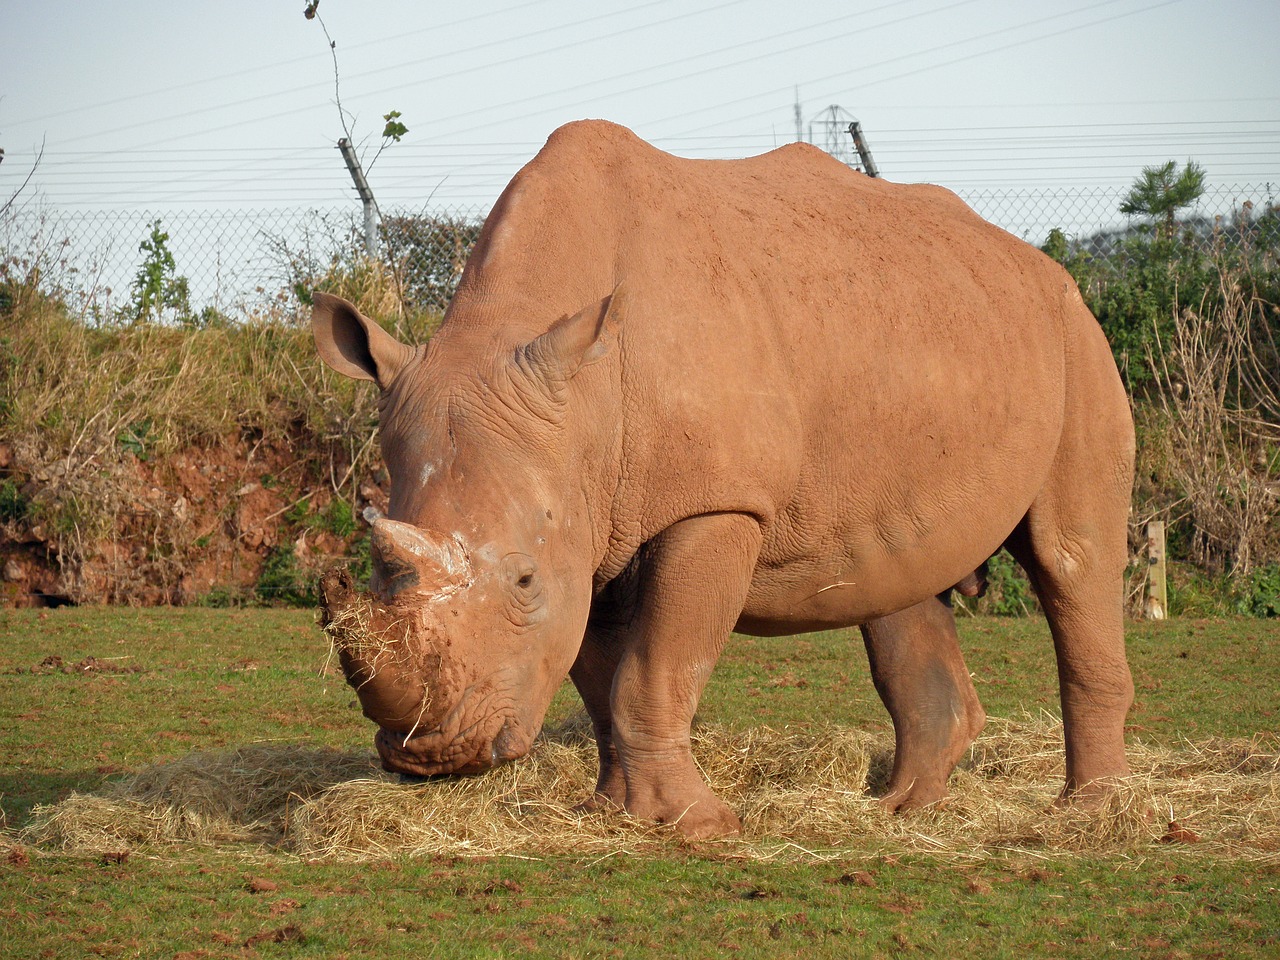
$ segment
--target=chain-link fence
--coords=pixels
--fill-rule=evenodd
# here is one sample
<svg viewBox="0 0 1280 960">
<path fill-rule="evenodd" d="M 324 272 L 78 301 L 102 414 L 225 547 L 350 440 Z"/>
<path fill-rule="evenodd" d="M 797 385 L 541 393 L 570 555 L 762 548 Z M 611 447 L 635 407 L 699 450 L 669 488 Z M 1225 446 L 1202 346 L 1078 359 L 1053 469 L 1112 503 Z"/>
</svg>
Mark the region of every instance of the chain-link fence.
<svg viewBox="0 0 1280 960">
<path fill-rule="evenodd" d="M 236 321 L 272 315 L 297 303 L 296 287 L 319 278 L 332 266 L 362 256 L 362 218 L 358 206 L 346 209 L 286 208 L 259 210 L 107 210 L 91 212 L 26 208 L 0 221 L 0 259 L 29 273 L 36 270 L 43 284 L 57 288 L 78 313 L 95 319 L 132 318 L 149 311 L 161 319 L 208 316 L 208 310 Z M 444 211 L 391 210 L 382 212 L 383 250 L 411 268 L 404 285 L 424 307 L 445 305 L 486 214 L 482 207 Z"/>
<path fill-rule="evenodd" d="M 82 316 L 104 320 L 149 314 L 172 319 L 217 315 L 240 321 L 296 308 L 296 290 L 346 258 L 358 258 L 363 247 L 360 209 L 184 210 L 108 210 L 89 212 L 27 207 L 8 214 L 0 224 L 0 260 L 38 271 L 43 283 L 55 286 Z M 1055 229 L 1078 248 L 1105 254 L 1144 223 L 1118 213 L 1125 189 L 1086 187 L 958 191 L 981 216 L 1035 245 L 1042 245 Z M 445 209 L 391 209 L 382 211 L 382 247 L 407 303 L 419 308 L 441 308 L 447 304 L 487 210 L 476 207 Z M 1277 219 L 1276 197 L 1272 183 L 1212 186 L 1180 221 L 1195 241 L 1209 245 L 1225 232 L 1238 236 L 1265 218 Z"/>
</svg>

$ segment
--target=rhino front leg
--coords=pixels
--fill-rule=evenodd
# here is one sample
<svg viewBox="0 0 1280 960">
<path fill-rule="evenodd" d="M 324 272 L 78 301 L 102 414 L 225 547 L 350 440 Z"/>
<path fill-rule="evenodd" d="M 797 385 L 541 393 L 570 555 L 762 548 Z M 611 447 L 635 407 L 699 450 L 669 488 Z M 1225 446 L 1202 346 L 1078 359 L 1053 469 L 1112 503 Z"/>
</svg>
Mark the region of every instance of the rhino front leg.
<svg viewBox="0 0 1280 960">
<path fill-rule="evenodd" d="M 672 824 L 687 837 L 704 838 L 740 832 L 740 819 L 714 795 L 696 767 L 691 752 L 690 727 L 701 694 L 744 603 L 762 539 L 757 521 L 743 514 L 713 514 L 679 521 L 646 546 L 638 572 L 634 617 L 624 631 L 626 639 L 611 692 L 612 739 L 625 781 L 625 810 L 636 817 Z"/>
<path fill-rule="evenodd" d="M 608 597 L 611 585 L 594 606 L 581 649 L 570 673 L 592 723 L 599 754 L 599 774 L 593 795 L 580 805 L 580 809 L 593 810 L 602 806 L 623 809 L 626 797 L 625 781 L 614 744 L 610 700 L 614 677 L 626 642 L 614 614 L 624 612 Z"/>
<path fill-rule="evenodd" d="M 947 782 L 952 770 L 985 725 L 985 716 L 960 651 L 952 609 L 942 598 L 934 598 L 862 626 L 861 630 L 868 654 L 873 682 L 894 723 L 895 753 L 892 774 L 881 803 L 892 811 L 909 811 L 939 801 L 947 794 Z"/>
</svg>

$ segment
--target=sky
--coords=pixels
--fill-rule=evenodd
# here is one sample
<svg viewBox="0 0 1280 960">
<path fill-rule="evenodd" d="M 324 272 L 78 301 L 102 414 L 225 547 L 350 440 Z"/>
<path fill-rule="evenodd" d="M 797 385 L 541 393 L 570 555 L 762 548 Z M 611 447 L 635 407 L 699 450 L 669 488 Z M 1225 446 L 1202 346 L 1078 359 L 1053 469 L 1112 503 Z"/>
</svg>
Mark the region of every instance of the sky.
<svg viewBox="0 0 1280 960">
<path fill-rule="evenodd" d="M 59 209 L 241 209 L 352 204 L 355 192 L 334 142 L 344 133 L 334 89 L 336 53 L 340 98 L 380 205 L 487 208 L 557 125 L 587 116 L 616 120 L 663 149 L 689 157 L 735 157 L 760 153 L 797 138 L 797 108 L 802 136 L 826 143 L 831 106 L 840 107 L 837 144 L 847 150 L 846 116 L 859 119 L 883 177 L 939 183 L 960 191 L 1124 187 L 1146 165 L 1194 159 L 1207 169 L 1211 183 L 1280 186 L 1280 8 L 1276 0 L 790 0 L 637 0 L 473 0 L 463 3 L 320 0 L 321 22 L 304 18 L 305 0 L 223 0 L 213 3 L 148 0 L 0 0 L 0 204 L 18 188 L 44 153 L 22 197 Z M 410 132 L 376 157 L 384 113 L 397 109 Z"/>
</svg>

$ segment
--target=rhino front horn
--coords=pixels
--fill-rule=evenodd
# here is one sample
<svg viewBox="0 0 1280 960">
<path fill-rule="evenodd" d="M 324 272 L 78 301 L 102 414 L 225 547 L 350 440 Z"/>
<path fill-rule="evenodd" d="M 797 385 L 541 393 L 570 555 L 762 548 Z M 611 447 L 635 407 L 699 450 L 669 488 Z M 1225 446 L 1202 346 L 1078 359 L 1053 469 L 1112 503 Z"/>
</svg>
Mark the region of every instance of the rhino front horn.
<svg viewBox="0 0 1280 960">
<path fill-rule="evenodd" d="M 457 583 L 466 576 L 467 559 L 456 544 L 439 542 L 412 525 L 380 517 L 372 524 L 371 545 L 373 568 L 370 586 L 372 590 L 387 599 L 411 590 L 436 591 L 447 585 Z"/>
</svg>

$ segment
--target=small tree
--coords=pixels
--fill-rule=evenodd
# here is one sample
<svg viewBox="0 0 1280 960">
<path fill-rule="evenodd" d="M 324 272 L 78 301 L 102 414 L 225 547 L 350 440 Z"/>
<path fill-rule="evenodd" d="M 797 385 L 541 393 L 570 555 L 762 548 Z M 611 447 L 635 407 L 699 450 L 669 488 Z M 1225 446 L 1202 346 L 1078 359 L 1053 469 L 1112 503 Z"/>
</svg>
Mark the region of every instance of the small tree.
<svg viewBox="0 0 1280 960">
<path fill-rule="evenodd" d="M 1173 238 L 1176 212 L 1195 203 L 1205 191 L 1205 170 L 1192 160 L 1179 171 L 1177 162 L 1171 160 L 1161 166 L 1144 167 L 1141 176 L 1136 180 L 1118 209 L 1126 215 L 1149 216 L 1162 222 L 1163 230 L 1157 225 L 1157 235 L 1166 239 Z"/>
<path fill-rule="evenodd" d="M 336 49 L 336 43 L 330 35 L 322 17 L 318 13 L 319 0 L 308 0 L 304 10 L 304 15 L 307 20 L 317 20 L 328 42 L 334 69 L 334 102 L 339 114 L 340 122 L 347 141 L 354 145 L 356 141 L 348 121 L 349 115 L 354 122 L 354 117 L 344 108 L 341 100 L 340 79 Z M 359 161 L 363 173 L 367 176 L 383 151 L 392 143 L 399 143 L 404 135 L 409 132 L 408 127 L 401 121 L 401 111 L 392 110 L 383 115 L 384 125 L 381 142 L 373 158 L 366 164 L 362 155 Z"/>
</svg>

